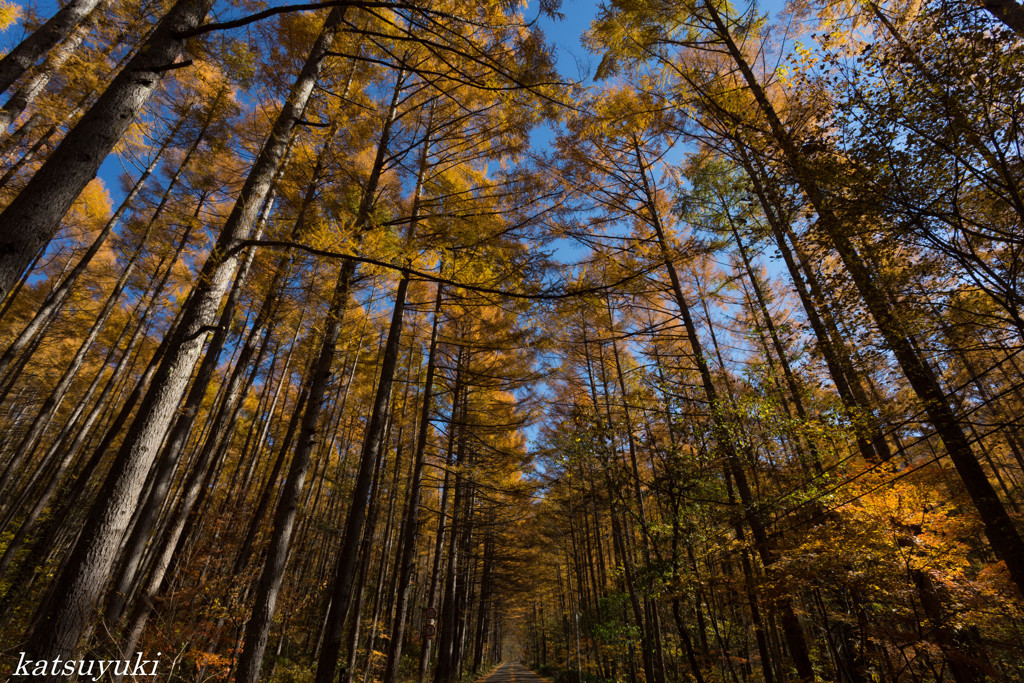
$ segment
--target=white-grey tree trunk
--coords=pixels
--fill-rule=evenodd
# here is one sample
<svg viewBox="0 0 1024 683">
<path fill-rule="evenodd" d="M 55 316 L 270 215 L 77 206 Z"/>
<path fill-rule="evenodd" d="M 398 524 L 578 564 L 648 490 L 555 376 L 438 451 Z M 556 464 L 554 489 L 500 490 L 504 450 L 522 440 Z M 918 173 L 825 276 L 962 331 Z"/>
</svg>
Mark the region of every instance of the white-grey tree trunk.
<svg viewBox="0 0 1024 683">
<path fill-rule="evenodd" d="M 0 111 L 0 135 L 6 132 L 8 128 L 35 100 L 48 84 L 58 69 L 77 51 L 90 29 L 91 22 L 86 22 L 78 25 L 67 39 L 51 54 L 47 58 L 38 72 L 27 82 L 17 89 Z"/>
<path fill-rule="evenodd" d="M 19 78 L 34 65 L 55 45 L 64 38 L 87 16 L 100 4 L 101 0 L 72 0 L 0 60 L 0 92 L 7 90 Z"/>
</svg>

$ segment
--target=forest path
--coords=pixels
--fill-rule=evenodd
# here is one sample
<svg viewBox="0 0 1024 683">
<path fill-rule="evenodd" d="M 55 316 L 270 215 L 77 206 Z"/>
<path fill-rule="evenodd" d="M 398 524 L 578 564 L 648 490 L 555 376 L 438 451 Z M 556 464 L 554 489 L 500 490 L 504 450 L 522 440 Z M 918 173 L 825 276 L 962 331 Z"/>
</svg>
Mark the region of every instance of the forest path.
<svg viewBox="0 0 1024 683">
<path fill-rule="evenodd" d="M 543 679 L 539 677 L 521 664 L 517 662 L 509 662 L 501 665 L 489 675 L 480 679 L 478 683 L 545 683 Z"/>
</svg>

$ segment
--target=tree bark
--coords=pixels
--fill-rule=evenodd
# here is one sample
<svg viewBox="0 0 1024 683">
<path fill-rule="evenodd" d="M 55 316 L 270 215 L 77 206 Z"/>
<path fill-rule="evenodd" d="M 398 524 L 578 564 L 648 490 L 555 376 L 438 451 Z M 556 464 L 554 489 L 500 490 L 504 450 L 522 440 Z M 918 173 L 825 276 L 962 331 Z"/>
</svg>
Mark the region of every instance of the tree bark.
<svg viewBox="0 0 1024 683">
<path fill-rule="evenodd" d="M 39 250 L 43 249 L 57 232 L 61 219 L 84 188 L 96 175 L 103 161 L 136 119 L 164 75 L 182 52 L 185 42 L 177 35 L 199 25 L 213 4 L 213 0 L 178 0 L 161 21 L 151 36 L 64 139 L 50 157 L 0 216 L 0 298 L 4 298 Z M 81 7 L 92 9 L 91 0 L 83 0 Z"/>
<path fill-rule="evenodd" d="M 408 612 L 412 573 L 414 569 L 415 546 L 418 535 L 418 522 L 422 483 L 430 421 L 433 382 L 435 373 L 437 340 L 443 294 L 443 287 L 439 283 L 436 293 L 421 408 L 412 476 L 409 486 L 407 506 L 399 542 L 398 591 L 383 683 L 396 683 L 402 651 Z"/>
<path fill-rule="evenodd" d="M 19 78 L 34 65 L 55 45 L 69 35 L 74 28 L 100 4 L 103 0 L 72 0 L 49 19 L 0 60 L 0 92 L 7 90 Z"/>
<path fill-rule="evenodd" d="M 14 93 L 0 111 L 0 136 L 5 134 L 10 125 L 33 103 L 55 74 L 80 46 L 90 29 L 89 22 L 77 25 L 73 30 L 71 34 L 59 47 L 55 52 L 49 55 L 37 73 Z"/>
<path fill-rule="evenodd" d="M 217 367 L 254 254 L 254 250 L 249 250 L 243 263 L 239 269 L 218 323 L 184 403 L 180 409 L 149 478 L 150 491 L 120 549 L 121 561 L 105 608 L 104 617 L 108 625 L 113 627 L 120 621 L 129 595 L 136 580 L 136 574 L 160 510 L 164 507 L 179 460 Z M 193 470 L 205 470 L 209 462 L 209 458 L 193 463 Z M 274 198 L 271 192 L 266 209 L 270 208 Z"/>
<path fill-rule="evenodd" d="M 391 392 L 398 358 L 406 296 L 409 281 L 407 276 L 403 276 L 398 285 L 393 313 L 381 366 L 380 375 L 372 409 L 363 442 L 358 472 L 346 523 L 343 542 L 340 548 L 331 591 L 331 601 L 327 619 L 327 626 L 316 672 L 316 683 L 333 683 L 344 617 L 348 609 L 355 574 L 357 550 L 362 540 L 364 523 L 370 502 L 368 496 L 371 476 L 380 454 L 383 431 L 388 419 Z"/>
</svg>

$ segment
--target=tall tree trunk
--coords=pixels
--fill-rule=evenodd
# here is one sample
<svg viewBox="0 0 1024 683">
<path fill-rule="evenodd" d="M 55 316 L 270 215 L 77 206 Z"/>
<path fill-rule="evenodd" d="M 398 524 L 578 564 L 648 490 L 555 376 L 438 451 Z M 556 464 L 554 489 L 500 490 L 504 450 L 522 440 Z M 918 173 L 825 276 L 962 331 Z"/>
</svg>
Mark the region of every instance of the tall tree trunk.
<svg viewBox="0 0 1024 683">
<path fill-rule="evenodd" d="M 7 90 L 19 78 L 34 65 L 55 45 L 69 35 L 79 23 L 101 4 L 102 0 L 72 0 L 58 11 L 48 20 L 23 40 L 0 60 L 0 92 Z"/>
<path fill-rule="evenodd" d="M 0 111 L 0 136 L 4 135 L 11 124 L 31 105 L 61 67 L 78 49 L 91 28 L 88 24 L 92 21 L 81 23 L 73 29 L 71 35 L 51 54 L 47 58 L 36 74 L 26 83 L 21 86 L 8 100 Z"/>
<path fill-rule="evenodd" d="M 89 481 L 105 455 L 118 436 L 147 389 L 171 340 L 171 333 L 180 322 L 180 312 L 136 383 L 127 400 L 116 413 L 93 454 L 61 497 L 61 506 L 52 517 L 51 524 L 55 525 L 65 518 L 84 492 Z M 136 327 L 129 349 L 139 343 L 144 335 L 146 327 L 146 319 L 153 310 L 174 270 L 175 266 L 189 239 L 192 223 L 188 223 L 173 253 L 170 257 L 158 283 L 154 287 L 141 319 Z M 30 532 L 50 496 L 56 491 L 52 485 L 38 500 L 16 535 L 23 538 Z M 61 467 L 66 467 L 84 445 L 90 432 L 84 426 L 65 450 Z M 92 423 L 97 417 L 97 406 L 87 421 L 87 425 Z M 43 539 L 50 539 L 50 532 L 44 532 L 39 535 Z M 164 260 L 155 269 L 160 273 Z M 5 557 L 0 563 L 9 562 L 10 558 Z M 197 214 L 202 205 L 202 200 L 196 210 Z"/>
<path fill-rule="evenodd" d="M 741 141 L 735 140 L 735 147 L 771 229 L 777 246 L 790 273 L 790 277 L 815 336 L 817 344 L 841 399 L 856 421 L 870 419 L 869 438 L 858 432 L 856 436 L 858 445 L 865 460 L 869 462 L 876 462 L 890 458 L 891 453 L 879 426 L 870 414 L 870 405 L 846 349 L 831 328 L 830 321 L 817 305 L 822 300 L 814 294 L 820 290 L 814 280 L 805 281 L 805 276 L 787 241 L 788 231 L 779 212 L 777 198 L 770 188 L 763 170 L 750 156 Z"/>
<path fill-rule="evenodd" d="M 150 490 L 139 510 L 137 517 L 121 546 L 119 553 L 121 559 L 104 613 L 105 622 L 112 628 L 120 621 L 129 595 L 136 580 L 136 574 L 160 510 L 164 508 L 175 471 L 215 372 L 226 341 L 255 251 L 249 250 L 235 278 L 215 331 L 187 396 L 162 447 L 160 455 L 149 477 Z M 200 458 L 193 464 L 193 470 L 205 470 L 209 464 L 208 455 L 206 461 Z M 274 196 L 273 191 L 267 201 L 261 223 L 265 220 Z M 262 233 L 262 224 L 257 230 Z"/>
<path fill-rule="evenodd" d="M 267 556 L 256 592 L 255 604 L 245 630 L 244 648 L 240 657 L 236 680 L 242 683 L 254 683 L 258 678 L 282 581 L 300 496 L 313 449 L 319 435 L 318 426 L 330 379 L 335 352 L 340 335 L 343 316 L 348 303 L 350 287 L 355 273 L 355 263 L 346 259 L 341 266 L 328 315 L 327 325 L 313 373 L 302 417 L 297 446 L 278 505 Z"/>
<path fill-rule="evenodd" d="M 141 247 L 136 251 L 119 278 L 101 310 L 56 384 L 41 406 L 0 477 L 0 493 L 4 491 L 25 460 L 31 455 L 54 415 L 59 409 L 88 354 L 114 309 L 127 282 L 134 269 L 141 251 Z"/>
<path fill-rule="evenodd" d="M 448 499 L 453 496 L 452 474 L 455 462 L 457 423 L 461 408 L 460 397 L 464 390 L 462 364 L 463 349 L 460 347 L 455 367 L 455 376 L 452 389 L 452 404 L 449 423 L 448 441 L 444 463 L 444 475 L 441 487 L 437 525 L 435 533 L 433 555 L 428 589 L 426 595 L 426 606 L 435 609 L 442 577 L 442 563 L 446 528 L 448 534 L 452 534 L 452 529 L 448 522 Z M 418 669 L 417 683 L 425 683 L 429 667 L 431 638 L 425 638 L 420 654 Z M 454 506 L 451 518 L 454 520 Z"/>
<path fill-rule="evenodd" d="M 348 608 L 355 572 L 357 550 L 362 540 L 364 523 L 369 504 L 368 495 L 372 472 L 380 455 L 383 431 L 387 422 L 395 370 L 397 364 L 406 296 L 409 280 L 405 274 L 399 281 L 391 323 L 381 364 L 380 377 L 364 438 L 357 477 L 333 580 L 325 634 L 316 672 L 317 683 L 333 683 L 344 618 Z"/>
<path fill-rule="evenodd" d="M 436 292 L 423 393 L 412 475 L 407 496 L 407 506 L 399 540 L 398 591 L 383 683 L 395 683 L 398 675 L 408 612 L 412 573 L 414 569 L 416 539 L 419 535 L 418 522 L 423 474 L 426 457 L 426 448 L 429 433 L 433 383 L 436 366 L 436 347 L 443 295 L 443 286 L 438 284 Z"/>
<path fill-rule="evenodd" d="M 39 250 L 44 248 L 56 233 L 62 218 L 83 189 L 96 175 L 101 164 L 138 116 L 165 73 L 171 69 L 184 48 L 184 41 L 179 35 L 199 25 L 213 4 L 213 0 L 178 0 L 161 21 L 150 37 L 63 140 L 54 152 L 0 216 L 0 298 L 4 298 Z M 91 10 L 93 0 L 83 0 L 80 6 Z"/>
</svg>

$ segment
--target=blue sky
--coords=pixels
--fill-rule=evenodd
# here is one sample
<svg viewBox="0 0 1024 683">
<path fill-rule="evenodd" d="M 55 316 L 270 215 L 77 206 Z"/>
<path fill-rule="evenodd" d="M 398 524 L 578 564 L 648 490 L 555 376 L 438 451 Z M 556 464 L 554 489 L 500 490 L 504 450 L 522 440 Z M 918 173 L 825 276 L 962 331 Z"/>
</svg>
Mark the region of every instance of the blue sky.
<svg viewBox="0 0 1024 683">
<path fill-rule="evenodd" d="M 598 3 L 590 0 L 563 0 L 561 11 L 565 16 L 565 20 L 554 22 L 546 19 L 542 21 L 542 27 L 550 42 L 555 44 L 557 50 L 559 70 L 566 76 L 573 79 L 581 78 L 583 75 L 577 67 L 577 62 L 583 65 L 597 64 L 581 42 L 581 37 L 597 14 Z"/>
<path fill-rule="evenodd" d="M 576 63 L 596 68 L 599 59 L 590 53 L 581 43 L 580 38 L 597 14 L 599 3 L 595 0 L 562 0 L 561 12 L 565 15 L 565 19 L 556 23 L 543 18 L 540 23 L 550 43 L 555 44 L 558 54 L 558 66 L 563 75 L 573 79 L 582 77 Z M 763 0 L 756 3 L 760 10 L 774 16 L 784 7 L 785 0 Z M 528 18 L 536 17 L 535 0 L 532 0 L 530 9 L 527 13 Z M 739 6 L 746 6 L 746 3 L 740 2 Z"/>
<path fill-rule="evenodd" d="M 556 22 L 541 16 L 539 23 L 549 42 L 555 46 L 559 71 L 569 80 L 589 80 L 599 60 L 598 56 L 592 54 L 581 44 L 581 37 L 597 14 L 599 3 L 595 0 L 563 0 L 561 11 L 565 18 Z M 101 166 L 99 175 L 116 202 L 121 193 L 119 178 L 126 168 L 117 155 L 111 154 Z M 50 16 L 58 6 L 57 0 L 13 0 L 14 4 L 35 8 L 36 13 L 43 18 Z M 19 26 L 13 26 L 0 36 L 0 45 L 7 50 L 24 36 Z M 762 9 L 774 13 L 783 6 L 782 0 L 769 0 L 758 4 Z M 525 15 L 529 19 L 537 16 L 536 1 L 532 0 Z M 132 175 L 137 176 L 140 171 L 132 169 Z M 543 141 L 544 135 L 537 141 Z"/>
</svg>

